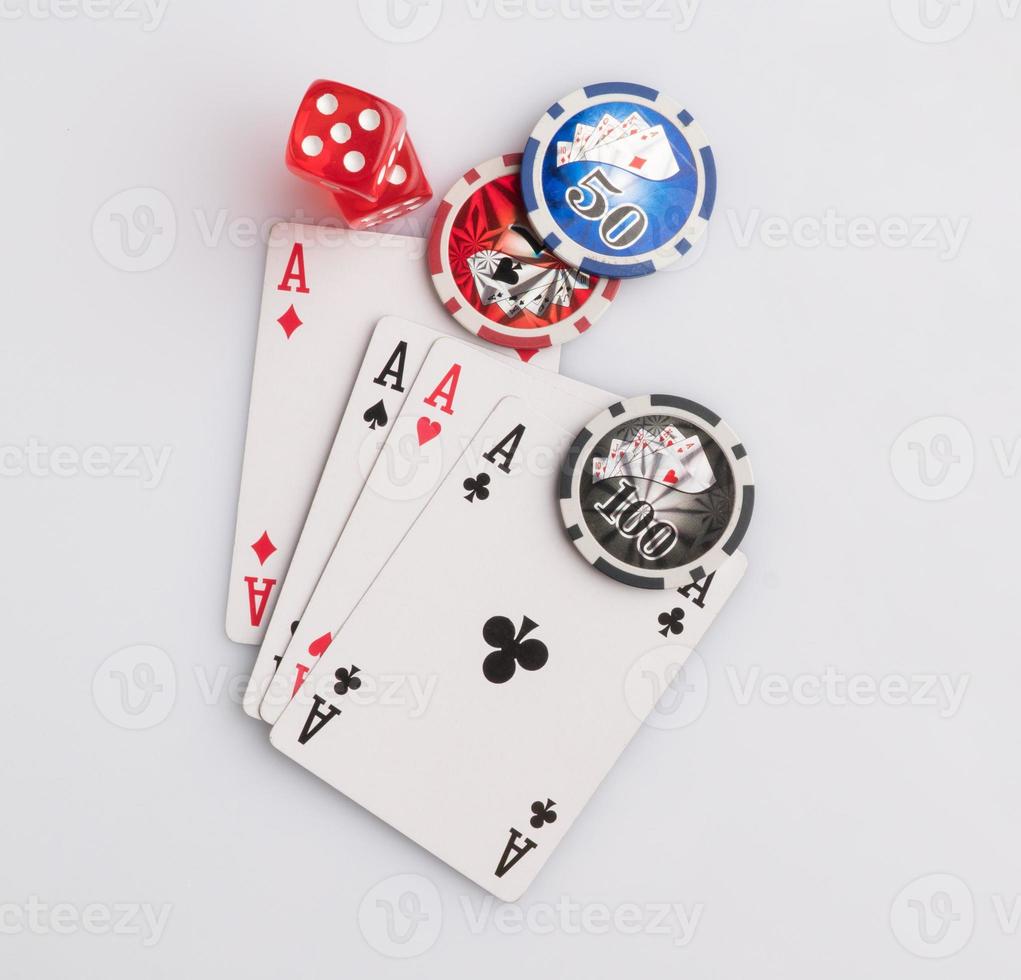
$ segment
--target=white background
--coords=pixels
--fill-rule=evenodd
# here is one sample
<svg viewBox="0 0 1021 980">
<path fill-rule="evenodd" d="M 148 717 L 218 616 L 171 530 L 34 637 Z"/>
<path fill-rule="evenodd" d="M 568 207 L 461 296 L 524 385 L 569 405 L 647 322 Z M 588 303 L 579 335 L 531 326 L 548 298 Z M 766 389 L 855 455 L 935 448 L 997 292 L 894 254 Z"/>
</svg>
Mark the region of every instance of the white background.
<svg viewBox="0 0 1021 980">
<path fill-rule="evenodd" d="M 919 977 L 1003 976 L 1021 953 L 1017 578 L 1018 336 L 1021 13 L 1013 0 L 746 3 L 735 0 L 537 0 L 526 7 L 486 0 L 396 0 L 393 24 L 380 3 L 130 3 L 115 16 L 98 0 L 1 0 L 2 311 L 0 326 L 0 586 L 5 671 L 0 689 L 0 967 L 6 979 L 272 976 Z M 727 417 L 751 451 L 760 493 L 746 548 L 752 569 L 690 670 L 680 706 L 642 730 L 519 908 L 505 911 L 444 866 L 274 752 L 236 702 L 255 650 L 228 643 L 222 625 L 263 259 L 248 223 L 330 215 L 329 196 L 285 172 L 282 147 L 300 95 L 315 76 L 352 82 L 401 104 L 438 196 L 472 164 L 522 147 L 533 124 L 553 100 L 586 82 L 632 78 L 675 94 L 706 127 L 719 165 L 719 196 L 707 243 L 679 269 L 622 287 L 615 310 L 563 354 L 563 372 L 627 394 L 666 390 L 706 403 Z M 170 455 L 158 480 L 139 457 L 124 475 L 105 475 L 102 448 Z M 133 902 L 169 917 L 158 935 L 139 917 L 115 929 L 102 918 Z M 698 922 L 685 933 L 660 907 L 677 905 Z M 433 205 L 394 229 L 425 233 Z M 965 689 L 960 703 L 924 695 L 927 686 Z"/>
</svg>

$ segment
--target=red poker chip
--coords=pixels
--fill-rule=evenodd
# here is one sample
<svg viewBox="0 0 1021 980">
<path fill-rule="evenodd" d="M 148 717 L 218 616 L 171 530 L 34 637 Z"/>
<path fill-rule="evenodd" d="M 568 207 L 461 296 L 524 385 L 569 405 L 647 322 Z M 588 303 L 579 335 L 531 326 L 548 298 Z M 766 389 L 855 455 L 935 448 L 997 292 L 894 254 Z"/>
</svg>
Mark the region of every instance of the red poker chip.
<svg viewBox="0 0 1021 980">
<path fill-rule="evenodd" d="M 510 154 L 489 160 L 468 171 L 443 198 L 433 223 L 428 250 L 428 264 L 433 283 L 447 311 L 464 327 L 485 341 L 518 349 L 540 349 L 568 342 L 587 330 L 605 312 L 618 291 L 620 281 L 586 274 L 568 265 L 544 248 L 528 221 L 520 186 L 520 154 Z"/>
</svg>

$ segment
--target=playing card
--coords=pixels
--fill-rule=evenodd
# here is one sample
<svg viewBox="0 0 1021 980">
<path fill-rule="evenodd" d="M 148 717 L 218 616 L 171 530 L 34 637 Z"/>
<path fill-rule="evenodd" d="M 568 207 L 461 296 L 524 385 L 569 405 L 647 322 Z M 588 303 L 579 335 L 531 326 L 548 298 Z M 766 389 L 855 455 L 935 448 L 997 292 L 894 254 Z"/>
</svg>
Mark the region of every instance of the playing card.
<svg viewBox="0 0 1021 980">
<path fill-rule="evenodd" d="M 531 263 L 504 254 L 495 250 L 483 250 L 470 257 L 468 261 L 476 290 L 483 304 L 497 303 L 505 315 L 511 316 L 529 308 L 534 312 L 539 305 L 536 300 L 547 293 L 556 279 L 559 268 L 542 261 Z"/>
<path fill-rule="evenodd" d="M 630 441 L 623 444 L 619 452 L 614 455 L 612 443 L 611 446 L 611 459 L 613 463 L 606 476 L 616 476 L 623 472 L 624 468 L 631 459 L 647 450 L 650 444 L 651 435 L 642 427 Z"/>
<path fill-rule="evenodd" d="M 588 151 L 605 141 L 620 124 L 618 120 L 610 113 L 604 113 L 587 138 L 581 150 L 581 158 L 586 160 Z"/>
<path fill-rule="evenodd" d="M 602 141 L 602 143 L 608 143 L 624 137 L 632 135 L 642 130 L 649 128 L 648 122 L 636 111 L 634 111 L 608 133 Z"/>
<path fill-rule="evenodd" d="M 661 460 L 664 447 L 661 443 L 643 430 L 644 440 L 641 446 L 635 451 L 630 452 L 622 461 L 621 466 L 615 475 L 637 478 L 648 478 L 648 473 L 656 468 L 658 460 Z"/>
<path fill-rule="evenodd" d="M 546 409 L 574 432 L 617 398 L 610 393 L 546 371 L 508 364 L 451 337 L 434 343 L 362 491 L 260 705 L 261 718 L 274 722 L 302 680 L 328 645 L 334 631 L 343 622 L 498 400 L 505 395 L 519 394 L 540 411 Z"/>
<path fill-rule="evenodd" d="M 613 473 L 606 472 L 597 479 L 615 475 L 622 475 L 635 479 L 649 480 L 690 493 L 699 493 L 709 488 L 716 480 L 698 436 L 686 438 L 673 426 L 667 425 L 655 439 L 642 429 L 631 444 L 632 450 L 637 441 L 643 445 L 637 452 L 632 451 L 622 458 L 620 467 Z"/>
<path fill-rule="evenodd" d="M 571 304 L 575 288 L 589 288 L 589 279 L 588 275 L 577 270 L 566 268 L 558 270 L 558 278 L 552 296 L 552 302 L 561 306 L 567 306 Z"/>
<path fill-rule="evenodd" d="M 683 440 L 663 449 L 657 456 L 656 460 L 647 465 L 645 478 L 670 486 L 687 493 L 701 493 L 710 488 L 716 481 L 714 473 L 698 436 L 693 434 L 688 440 Z"/>
<path fill-rule="evenodd" d="M 411 315 L 449 333 L 447 313 L 437 303 L 424 266 L 425 242 L 420 239 L 285 223 L 273 227 L 268 245 L 226 614 L 226 634 L 237 642 L 258 644 L 270 619 L 286 569 L 374 325 L 385 312 Z M 536 353 L 531 363 L 556 368 L 559 347 Z M 516 351 L 504 349 L 508 357 L 519 358 Z"/>
<path fill-rule="evenodd" d="M 623 440 L 617 439 L 612 439 L 610 445 L 608 456 L 604 462 L 603 477 L 606 478 L 612 475 L 621 461 L 623 455 L 625 451 L 625 444 Z"/>
<path fill-rule="evenodd" d="M 543 316 L 553 300 L 556 287 L 560 277 L 560 270 L 550 269 L 546 275 L 540 278 L 533 288 L 517 298 L 517 302 L 521 304 L 522 308 L 537 316 Z"/>
<path fill-rule="evenodd" d="M 442 331 L 396 317 L 383 317 L 375 327 L 326 462 L 261 645 L 243 701 L 245 712 L 258 719 L 258 708 L 270 680 L 348 518 L 370 470 L 433 343 L 444 335 L 464 333 L 453 319 L 446 320 Z"/>
<path fill-rule="evenodd" d="M 558 465 L 535 466 L 536 458 L 563 460 L 572 433 L 534 411 L 525 398 L 502 401 L 375 581 L 270 734 L 274 746 L 502 900 L 515 901 L 525 891 L 737 585 L 747 564 L 739 552 L 699 584 L 668 592 L 630 588 L 587 566 L 565 538 L 557 503 Z M 627 834 L 613 844 L 627 847 Z"/>
<path fill-rule="evenodd" d="M 657 454 L 679 442 L 685 440 L 682 435 L 673 425 L 667 425 L 662 429 L 657 437 L 652 437 L 645 433 L 647 441 L 644 447 L 636 454 L 630 455 L 623 463 L 627 468 L 628 476 L 637 473 L 645 473 L 649 467 L 655 465 L 653 461 L 644 459 L 651 454 Z M 614 475 L 607 472 L 607 476 Z"/>
<path fill-rule="evenodd" d="M 589 136 L 592 134 L 594 127 L 578 123 L 575 128 L 569 162 L 580 159 L 582 150 Z"/>
<path fill-rule="evenodd" d="M 650 180 L 659 181 L 666 180 L 679 172 L 680 167 L 663 127 L 659 125 L 593 148 L 586 159 L 614 166 Z"/>
</svg>

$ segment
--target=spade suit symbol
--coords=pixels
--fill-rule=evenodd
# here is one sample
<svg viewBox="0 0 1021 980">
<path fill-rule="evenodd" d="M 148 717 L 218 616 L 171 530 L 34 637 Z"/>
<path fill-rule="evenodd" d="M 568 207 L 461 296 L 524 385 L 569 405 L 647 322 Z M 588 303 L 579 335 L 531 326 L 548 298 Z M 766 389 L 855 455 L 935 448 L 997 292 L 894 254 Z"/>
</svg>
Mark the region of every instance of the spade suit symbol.
<svg viewBox="0 0 1021 980">
<path fill-rule="evenodd" d="M 493 272 L 492 277 L 496 281 L 505 283 L 509 285 L 514 285 L 518 283 L 519 277 L 518 273 L 521 268 L 521 264 L 506 256 L 504 256 L 499 262 L 495 271 Z"/>
<path fill-rule="evenodd" d="M 388 421 L 388 416 L 382 398 L 363 413 L 363 419 L 369 424 L 369 428 L 374 430 L 379 426 L 385 426 Z"/>
</svg>

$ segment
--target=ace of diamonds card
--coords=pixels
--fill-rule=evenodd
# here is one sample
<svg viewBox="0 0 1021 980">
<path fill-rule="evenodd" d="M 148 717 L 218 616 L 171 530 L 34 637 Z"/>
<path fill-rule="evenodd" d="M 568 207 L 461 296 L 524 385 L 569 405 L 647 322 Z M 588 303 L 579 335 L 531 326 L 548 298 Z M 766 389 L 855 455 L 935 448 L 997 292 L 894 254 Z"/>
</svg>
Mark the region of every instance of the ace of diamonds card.
<svg viewBox="0 0 1021 980">
<path fill-rule="evenodd" d="M 281 222 L 272 229 L 268 246 L 226 612 L 226 632 L 235 642 L 257 644 L 263 636 L 375 323 L 386 313 L 404 315 L 451 334 L 462 332 L 438 304 L 424 266 L 425 241 L 419 239 Z M 559 348 L 535 353 L 530 363 L 555 369 L 559 356 Z"/>
</svg>

